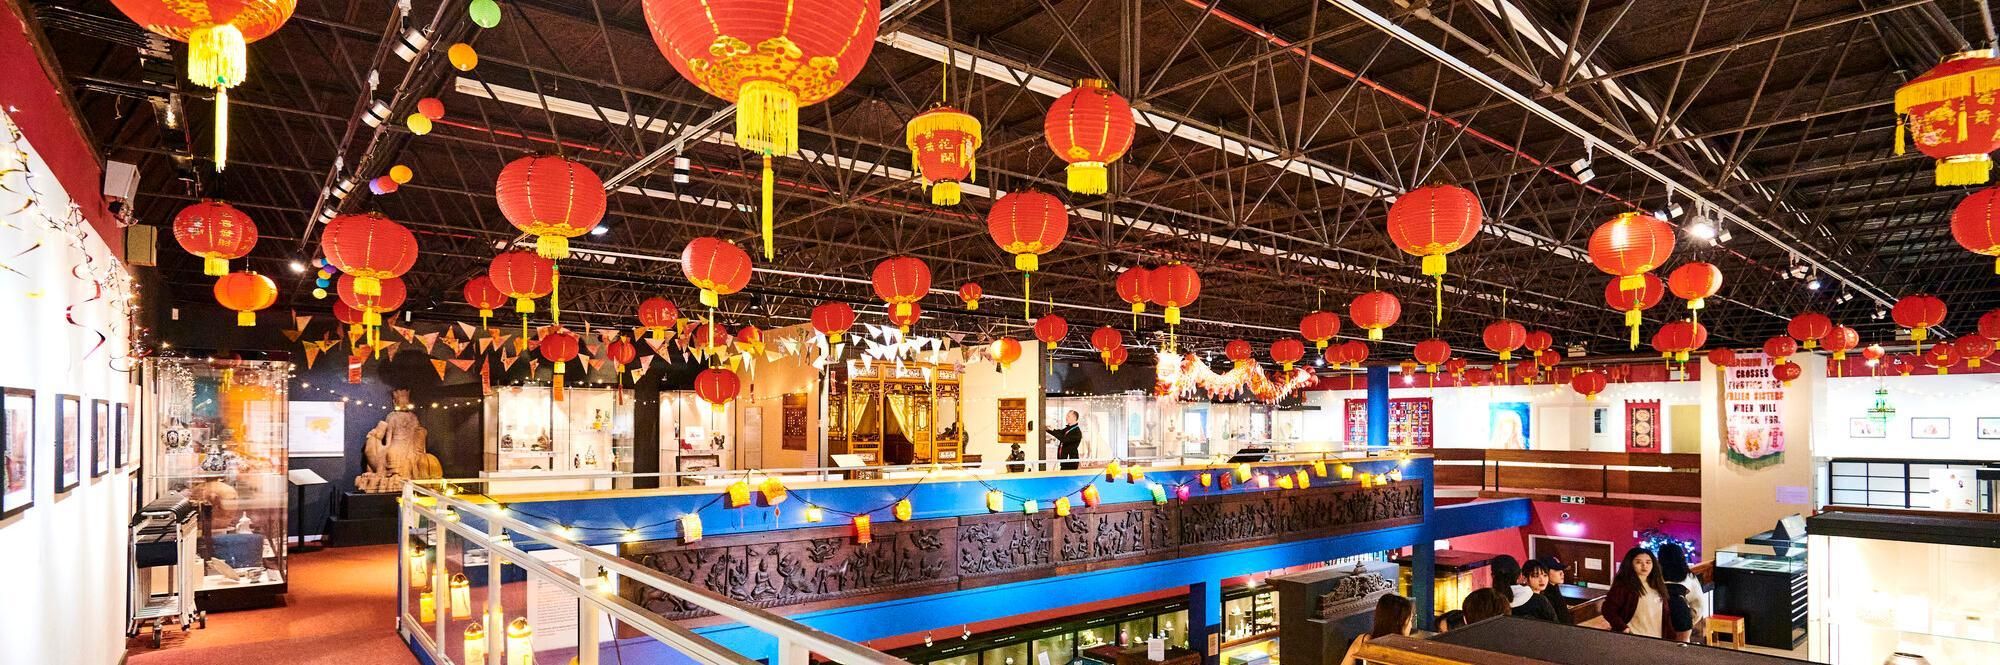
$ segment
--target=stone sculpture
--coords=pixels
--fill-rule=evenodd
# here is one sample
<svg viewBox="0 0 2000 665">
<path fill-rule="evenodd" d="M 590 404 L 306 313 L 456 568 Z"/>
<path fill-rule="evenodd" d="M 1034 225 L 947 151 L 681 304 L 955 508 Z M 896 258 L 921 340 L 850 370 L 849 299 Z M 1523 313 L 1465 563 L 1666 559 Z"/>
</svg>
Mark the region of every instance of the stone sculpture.
<svg viewBox="0 0 2000 665">
<path fill-rule="evenodd" d="M 367 470 L 355 479 L 356 490 L 363 492 L 398 492 L 405 481 L 442 478 L 441 462 L 427 451 L 427 432 L 413 412 L 408 390 L 399 389 L 392 391 L 393 411 L 367 433 L 364 454 Z"/>
</svg>

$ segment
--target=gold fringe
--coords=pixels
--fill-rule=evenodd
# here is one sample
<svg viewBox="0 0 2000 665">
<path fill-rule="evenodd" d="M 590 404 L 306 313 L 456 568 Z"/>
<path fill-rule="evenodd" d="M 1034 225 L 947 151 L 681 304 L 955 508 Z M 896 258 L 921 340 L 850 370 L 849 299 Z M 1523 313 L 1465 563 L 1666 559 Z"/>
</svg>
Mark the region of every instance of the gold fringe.
<svg viewBox="0 0 2000 665">
<path fill-rule="evenodd" d="M 768 155 L 791 155 L 797 153 L 798 97 L 794 91 L 778 83 L 760 80 L 746 81 L 738 90 L 738 102 L 736 143 L 747 150 Z"/>
<path fill-rule="evenodd" d="M 570 258 L 571 255 L 568 238 L 560 235 L 539 235 L 536 241 L 536 249 L 538 256 L 553 260 Z"/>
<path fill-rule="evenodd" d="M 907 126 L 907 140 L 913 150 L 920 136 L 941 132 L 958 132 L 969 136 L 971 148 L 977 148 L 983 140 L 983 130 L 980 122 L 973 116 L 949 107 L 940 107 L 915 116 Z"/>
<path fill-rule="evenodd" d="M 1935 172 L 1935 184 L 1939 186 L 1950 186 L 1984 184 L 1989 181 L 1992 162 L 1986 154 L 1955 157 L 1938 161 Z"/>
<path fill-rule="evenodd" d="M 719 294 L 711 289 L 704 288 L 700 290 L 699 302 L 705 306 L 712 308 L 719 306 Z"/>
<path fill-rule="evenodd" d="M 1170 306 L 1165 308 L 1163 316 L 1165 322 L 1169 325 L 1178 325 L 1181 321 L 1181 311 L 1179 307 Z"/>
<path fill-rule="evenodd" d="M 1384 337 L 1383 330 L 1379 328 L 1369 328 L 1367 338 L 1371 341 L 1381 341 Z"/>
<path fill-rule="evenodd" d="M 251 327 L 256 325 L 256 316 L 254 311 L 242 311 L 238 313 L 237 322 L 240 327 Z"/>
<path fill-rule="evenodd" d="M 1628 291 L 1643 290 L 1647 284 L 1642 273 L 1637 275 L 1624 275 L 1619 278 L 1619 287 L 1621 291 Z"/>
<path fill-rule="evenodd" d="M 2000 90 L 2000 68 L 1990 67 L 1933 79 L 1913 82 L 1900 87 L 1895 93 L 1895 110 L 1899 113 L 1907 113 L 1913 106 L 1975 96 Z"/>
<path fill-rule="evenodd" d="M 1069 165 L 1066 170 L 1067 178 L 1067 188 L 1073 192 L 1083 194 L 1105 194 L 1108 190 L 1108 172 L 1103 162 L 1077 162 Z"/>
<path fill-rule="evenodd" d="M 228 274 L 228 260 L 220 257 L 204 257 L 204 274 L 208 276 L 214 276 L 218 277 Z"/>
<path fill-rule="evenodd" d="M 515 310 L 517 313 L 526 314 L 536 312 L 536 306 L 533 298 L 523 298 L 517 298 Z"/>
<path fill-rule="evenodd" d="M 955 181 L 942 181 L 933 185 L 931 189 L 931 200 L 933 204 L 944 206 L 956 205 L 960 203 L 962 191 L 959 183 Z"/>
<path fill-rule="evenodd" d="M 189 57 L 189 81 L 204 87 L 221 89 L 236 86 L 244 80 L 247 69 L 247 51 L 245 37 L 235 25 L 221 24 L 196 30 L 188 35 Z"/>
<path fill-rule="evenodd" d="M 1444 254 L 1432 254 L 1426 255 L 1422 258 L 1422 274 L 1435 277 L 1446 274 L 1447 270 L 1447 256 Z"/>
<path fill-rule="evenodd" d="M 1901 156 L 1906 153 L 1907 133 L 1907 123 L 1904 115 L 1898 113 L 1895 132 L 1894 155 Z"/>
<path fill-rule="evenodd" d="M 227 87 L 217 88 L 215 100 L 214 136 L 212 145 L 214 166 L 217 172 L 222 172 L 226 167 L 227 163 L 229 124 L 228 125 L 229 108 Z"/>
<path fill-rule="evenodd" d="M 1038 259 L 1039 255 L 1031 252 L 1026 252 L 1016 255 L 1015 264 L 1017 269 L 1027 272 L 1033 272 L 1038 270 L 1039 264 Z"/>
<path fill-rule="evenodd" d="M 366 296 L 381 296 L 381 284 L 378 278 L 370 277 L 356 276 L 354 283 L 354 290 L 357 295 Z"/>
</svg>

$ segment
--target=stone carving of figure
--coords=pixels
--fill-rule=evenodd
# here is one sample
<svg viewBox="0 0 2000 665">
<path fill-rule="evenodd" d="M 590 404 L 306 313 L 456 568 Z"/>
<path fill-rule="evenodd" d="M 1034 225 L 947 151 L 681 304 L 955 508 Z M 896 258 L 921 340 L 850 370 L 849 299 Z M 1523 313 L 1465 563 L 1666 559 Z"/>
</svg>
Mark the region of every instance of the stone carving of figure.
<svg viewBox="0 0 2000 665">
<path fill-rule="evenodd" d="M 392 392 L 394 410 L 367 433 L 364 448 L 367 471 L 356 478 L 356 489 L 363 492 L 398 492 L 406 480 L 436 479 L 442 477 L 441 463 L 427 451 L 427 432 L 414 414 L 407 390 L 399 389 Z"/>
</svg>

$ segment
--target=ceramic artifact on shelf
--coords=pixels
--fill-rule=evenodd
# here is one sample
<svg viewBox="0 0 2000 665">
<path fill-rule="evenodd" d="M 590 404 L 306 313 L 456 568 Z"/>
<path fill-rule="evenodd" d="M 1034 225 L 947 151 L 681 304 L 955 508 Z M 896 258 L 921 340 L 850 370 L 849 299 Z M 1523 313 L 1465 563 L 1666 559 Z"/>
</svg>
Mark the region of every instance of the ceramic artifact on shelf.
<svg viewBox="0 0 2000 665">
<path fill-rule="evenodd" d="M 408 390 L 399 389 L 392 392 L 394 409 L 366 435 L 364 454 L 368 470 L 356 477 L 355 486 L 361 492 L 399 492 L 404 481 L 442 478 L 441 462 L 427 451 L 427 431 L 419 422 L 413 411 Z"/>
</svg>

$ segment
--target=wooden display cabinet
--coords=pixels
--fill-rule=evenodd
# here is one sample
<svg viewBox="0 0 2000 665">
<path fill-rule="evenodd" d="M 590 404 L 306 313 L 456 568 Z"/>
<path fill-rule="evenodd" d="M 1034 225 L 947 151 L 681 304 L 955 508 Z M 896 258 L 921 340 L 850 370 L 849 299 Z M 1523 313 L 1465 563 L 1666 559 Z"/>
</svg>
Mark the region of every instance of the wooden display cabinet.
<svg viewBox="0 0 2000 665">
<path fill-rule="evenodd" d="M 853 361 L 834 369 L 828 387 L 826 429 L 829 454 L 855 454 L 871 465 L 935 462 L 949 464 L 961 462 L 964 440 L 959 370 L 949 365 L 917 362 L 864 364 Z"/>
</svg>

